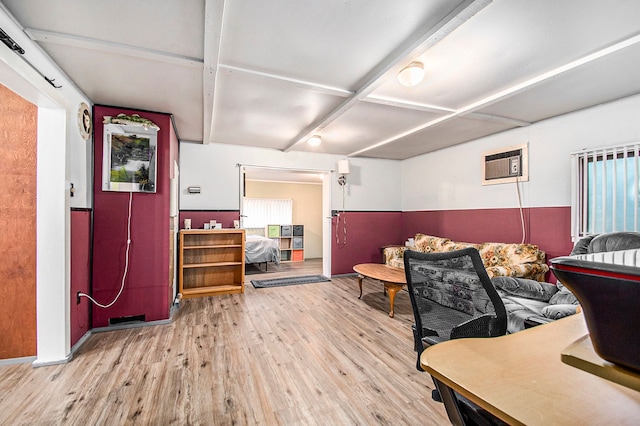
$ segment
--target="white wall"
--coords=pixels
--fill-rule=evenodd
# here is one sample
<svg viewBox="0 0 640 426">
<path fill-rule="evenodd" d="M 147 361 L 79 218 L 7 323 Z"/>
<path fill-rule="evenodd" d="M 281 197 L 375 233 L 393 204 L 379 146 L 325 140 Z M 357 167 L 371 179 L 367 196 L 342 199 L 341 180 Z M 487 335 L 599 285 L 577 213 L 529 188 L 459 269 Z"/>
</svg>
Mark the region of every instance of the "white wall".
<svg viewBox="0 0 640 426">
<path fill-rule="evenodd" d="M 301 152 L 285 152 L 269 149 L 219 144 L 204 145 L 189 143 L 180 143 L 180 210 L 239 210 L 239 170 L 236 164 L 315 170 L 336 170 L 338 161 L 344 156 Z M 396 211 L 400 209 L 401 202 L 398 187 L 401 165 L 400 161 L 362 158 L 351 158 L 350 163 L 350 171 L 345 197 L 345 209 L 367 211 Z M 342 193 L 335 174 L 332 183 L 332 209 L 342 210 Z M 187 194 L 188 186 L 201 186 L 201 194 Z"/>
<path fill-rule="evenodd" d="M 529 142 L 529 181 L 519 184 L 524 207 L 536 207 L 569 206 L 571 202 L 571 171 L 570 154 L 581 149 L 623 144 L 640 140 L 640 121 L 637 116 L 640 109 L 640 94 L 628 98 L 543 121 L 530 126 L 511 130 L 436 152 L 405 160 L 402 165 L 402 211 L 475 209 L 488 208 L 512 208 L 518 206 L 517 187 L 513 184 L 482 186 L 482 153 L 491 149 L 507 147 Z"/>
<path fill-rule="evenodd" d="M 37 190 L 37 302 L 37 357 L 33 365 L 43 365 L 66 361 L 70 355 L 70 317 L 69 313 L 70 295 L 70 257 L 69 253 L 70 235 L 70 207 L 90 207 L 91 193 L 91 174 L 90 170 L 91 144 L 80 137 L 77 124 L 78 108 L 81 101 L 91 105 L 89 101 L 36 44 L 27 37 L 22 28 L 0 3 L 0 27 L 25 49 L 25 55 L 21 56 L 5 48 L 0 49 L 0 82 L 13 91 L 38 107 Z M 44 75 L 55 80 L 62 88 L 54 88 L 24 60 L 27 60 Z M 69 198 L 69 183 L 74 181 L 76 189 L 75 197 Z"/>
<path fill-rule="evenodd" d="M 0 61 L 20 79 L 28 82 L 33 86 L 28 93 L 21 89 L 20 95 L 36 105 L 48 107 L 54 106 L 49 99 L 53 99 L 57 107 L 63 107 L 66 111 L 66 140 L 67 158 L 66 183 L 68 189 L 70 183 L 74 183 L 75 195 L 70 201 L 70 207 L 86 208 L 91 207 L 92 194 L 91 174 L 92 142 L 84 140 L 80 135 L 78 123 L 78 109 L 81 103 L 85 103 L 91 107 L 92 103 L 66 76 L 41 48 L 24 33 L 22 27 L 10 14 L 2 4 L 0 4 L 0 27 L 6 32 L 25 50 L 25 54 L 21 56 L 3 47 Z M 0 82 L 17 93 L 14 77 L 0 71 Z M 55 84 L 62 87 L 56 90 L 24 62 L 24 58 L 33 65 L 44 75 L 55 80 Z"/>
</svg>

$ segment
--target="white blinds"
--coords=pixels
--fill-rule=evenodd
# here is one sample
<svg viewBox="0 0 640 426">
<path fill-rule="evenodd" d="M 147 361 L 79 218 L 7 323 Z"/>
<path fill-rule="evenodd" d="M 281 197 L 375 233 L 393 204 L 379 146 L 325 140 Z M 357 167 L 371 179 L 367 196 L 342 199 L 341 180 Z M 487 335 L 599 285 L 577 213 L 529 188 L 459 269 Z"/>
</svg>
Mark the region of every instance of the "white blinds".
<svg viewBox="0 0 640 426">
<path fill-rule="evenodd" d="M 639 196 L 638 183 L 640 175 L 640 143 L 621 146 L 602 148 L 572 154 L 574 180 L 572 187 L 572 235 L 574 240 L 586 235 L 617 231 L 638 231 Z"/>
<path fill-rule="evenodd" d="M 264 227 L 269 224 L 292 224 L 292 205 L 293 203 L 291 199 L 277 199 L 247 198 L 243 198 L 243 228 L 253 228 Z"/>
</svg>

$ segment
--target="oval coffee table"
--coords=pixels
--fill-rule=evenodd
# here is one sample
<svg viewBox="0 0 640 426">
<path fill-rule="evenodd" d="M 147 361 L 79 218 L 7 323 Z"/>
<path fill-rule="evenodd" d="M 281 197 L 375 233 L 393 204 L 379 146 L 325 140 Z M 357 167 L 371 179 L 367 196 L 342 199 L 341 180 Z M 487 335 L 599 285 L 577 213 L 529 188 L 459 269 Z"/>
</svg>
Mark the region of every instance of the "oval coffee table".
<svg viewBox="0 0 640 426">
<path fill-rule="evenodd" d="M 360 294 L 358 298 L 361 299 L 362 295 L 362 280 L 366 277 L 381 281 L 389 295 L 390 310 L 389 315 L 392 319 L 394 316 L 394 306 L 395 296 L 398 291 L 402 290 L 406 283 L 405 271 L 402 269 L 389 266 L 382 264 L 366 263 L 368 264 L 358 264 L 353 267 L 353 270 L 358 273 L 358 283 L 360 290 Z"/>
</svg>

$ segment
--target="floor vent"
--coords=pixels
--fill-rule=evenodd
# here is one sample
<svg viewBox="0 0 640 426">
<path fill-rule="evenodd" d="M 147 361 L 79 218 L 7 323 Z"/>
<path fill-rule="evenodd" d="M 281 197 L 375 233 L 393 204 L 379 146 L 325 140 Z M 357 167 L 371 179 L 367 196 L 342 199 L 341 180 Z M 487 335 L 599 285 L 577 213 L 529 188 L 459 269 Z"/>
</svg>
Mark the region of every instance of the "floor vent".
<svg viewBox="0 0 640 426">
<path fill-rule="evenodd" d="M 109 320 L 109 324 L 110 326 L 115 325 L 120 325 L 134 323 L 145 322 L 145 315 L 138 315 L 134 316 L 129 316 L 114 318 L 110 318 Z"/>
</svg>

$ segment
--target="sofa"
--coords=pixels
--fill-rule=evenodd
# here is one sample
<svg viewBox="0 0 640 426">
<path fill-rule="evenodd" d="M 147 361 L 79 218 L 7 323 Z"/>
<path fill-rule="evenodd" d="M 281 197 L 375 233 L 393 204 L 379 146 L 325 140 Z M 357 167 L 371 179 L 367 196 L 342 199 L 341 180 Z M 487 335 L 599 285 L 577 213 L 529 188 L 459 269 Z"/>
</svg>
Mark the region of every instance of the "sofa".
<svg viewBox="0 0 640 426">
<path fill-rule="evenodd" d="M 507 333 L 514 333 L 530 326 L 547 323 L 576 313 L 579 302 L 572 292 L 559 281 L 555 283 L 548 283 L 519 277 L 493 276 L 492 282 L 496 288 L 506 308 L 508 321 L 507 328 Z M 640 248 L 640 233 L 634 232 L 614 232 L 584 237 L 577 242 L 569 256 L 580 258 L 591 258 L 593 254 L 615 252 Z"/>
<path fill-rule="evenodd" d="M 384 258 L 387 265 L 399 268 L 404 268 L 404 261 L 403 254 L 408 249 L 426 253 L 435 252 L 447 252 L 471 247 L 476 248 L 479 252 L 486 270 L 490 278 L 504 276 L 525 278 L 537 281 L 543 281 L 549 268 L 545 261 L 545 252 L 541 250 L 534 244 L 502 243 L 491 242 L 479 243 L 458 242 L 445 238 L 418 233 L 414 236 L 414 247 L 385 247 L 384 252 Z"/>
</svg>

